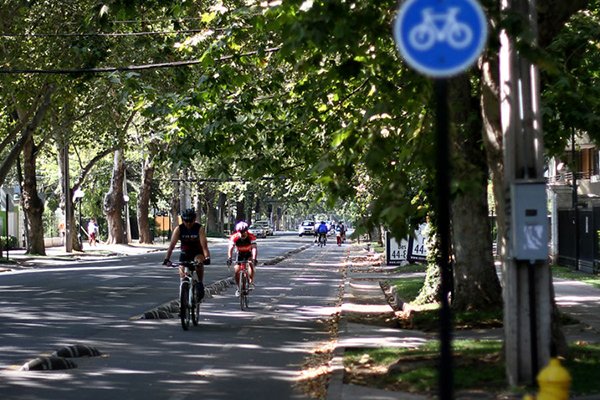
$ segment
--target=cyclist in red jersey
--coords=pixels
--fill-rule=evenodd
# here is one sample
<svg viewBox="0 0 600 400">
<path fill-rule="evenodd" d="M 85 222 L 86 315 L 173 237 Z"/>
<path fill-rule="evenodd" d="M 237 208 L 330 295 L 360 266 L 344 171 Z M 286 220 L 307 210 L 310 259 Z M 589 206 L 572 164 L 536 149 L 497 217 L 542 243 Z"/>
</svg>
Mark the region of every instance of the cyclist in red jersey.
<svg viewBox="0 0 600 400">
<path fill-rule="evenodd" d="M 254 288 L 254 283 L 255 267 L 257 263 L 257 251 L 256 236 L 248 231 L 248 224 L 243 221 L 237 223 L 235 228 L 236 232 L 230 236 L 228 251 L 228 256 L 227 265 L 231 265 L 234 246 L 238 252 L 238 260 L 248 260 L 248 272 L 250 283 L 250 287 Z M 236 262 L 235 271 L 235 276 L 236 284 L 239 284 L 239 267 Z"/>
</svg>

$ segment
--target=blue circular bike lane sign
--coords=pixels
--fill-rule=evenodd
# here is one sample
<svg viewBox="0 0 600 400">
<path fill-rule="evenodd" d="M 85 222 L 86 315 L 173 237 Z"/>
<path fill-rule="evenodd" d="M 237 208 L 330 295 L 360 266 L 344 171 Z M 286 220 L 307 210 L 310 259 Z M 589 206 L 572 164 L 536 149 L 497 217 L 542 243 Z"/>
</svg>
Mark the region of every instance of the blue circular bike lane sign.
<svg viewBox="0 0 600 400">
<path fill-rule="evenodd" d="M 482 8 L 476 0 L 407 0 L 400 7 L 393 28 L 393 35 L 400 54 L 410 66 L 423 74 L 438 78 L 449 77 L 457 74 L 465 70 L 475 62 L 483 50 L 487 39 L 487 20 Z"/>
</svg>

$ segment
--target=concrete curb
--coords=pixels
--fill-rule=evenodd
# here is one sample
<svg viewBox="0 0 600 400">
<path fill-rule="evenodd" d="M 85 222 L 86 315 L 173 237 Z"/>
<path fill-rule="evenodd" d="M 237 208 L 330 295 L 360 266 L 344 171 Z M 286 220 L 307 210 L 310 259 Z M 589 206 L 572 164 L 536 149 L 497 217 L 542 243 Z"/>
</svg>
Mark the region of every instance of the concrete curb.
<svg viewBox="0 0 600 400">
<path fill-rule="evenodd" d="M 336 339 L 336 345 L 332 354 L 331 365 L 331 376 L 328 384 L 327 391 L 326 400 L 343 400 L 343 380 L 345 371 L 343 361 L 345 350 L 345 346 L 341 346 L 340 338 L 348 328 L 348 324 L 343 312 L 343 299 L 348 292 L 349 286 L 349 279 L 347 274 L 342 295 L 342 302 L 340 314 L 340 318 L 338 324 L 338 336 Z M 347 267 L 348 268 L 352 267 L 350 262 Z"/>
</svg>

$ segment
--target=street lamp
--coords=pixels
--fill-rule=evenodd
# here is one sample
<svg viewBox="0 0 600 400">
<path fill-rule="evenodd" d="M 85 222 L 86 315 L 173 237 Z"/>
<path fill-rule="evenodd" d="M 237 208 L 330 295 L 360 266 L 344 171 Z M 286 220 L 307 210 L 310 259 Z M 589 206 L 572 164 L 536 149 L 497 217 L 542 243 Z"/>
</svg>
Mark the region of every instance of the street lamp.
<svg viewBox="0 0 600 400">
<path fill-rule="evenodd" d="M 82 241 L 81 233 L 82 227 L 82 215 L 81 208 L 82 200 L 84 196 L 84 192 L 79 188 L 74 192 L 73 197 L 75 201 L 75 202 L 79 202 L 79 220 L 78 239 L 80 247 L 81 248 L 83 248 Z"/>
</svg>

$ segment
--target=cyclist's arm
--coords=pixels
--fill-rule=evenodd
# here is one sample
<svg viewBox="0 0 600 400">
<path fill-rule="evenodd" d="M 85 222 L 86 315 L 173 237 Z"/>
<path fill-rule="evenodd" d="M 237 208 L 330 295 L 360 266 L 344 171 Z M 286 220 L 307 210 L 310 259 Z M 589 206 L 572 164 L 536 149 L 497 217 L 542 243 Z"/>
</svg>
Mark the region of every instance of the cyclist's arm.
<svg viewBox="0 0 600 400">
<path fill-rule="evenodd" d="M 251 248 L 252 259 L 256 260 L 257 258 L 257 245 L 254 243 Z"/>
<path fill-rule="evenodd" d="M 166 257 L 167 261 L 171 257 L 173 250 L 179 240 L 180 233 L 179 226 L 177 226 L 174 230 L 172 234 L 172 236 L 170 244 L 167 250 Z"/>
<path fill-rule="evenodd" d="M 232 258 L 233 250 L 233 249 L 235 245 L 232 238 L 230 240 L 228 245 L 227 258 L 230 259 Z"/>
</svg>

